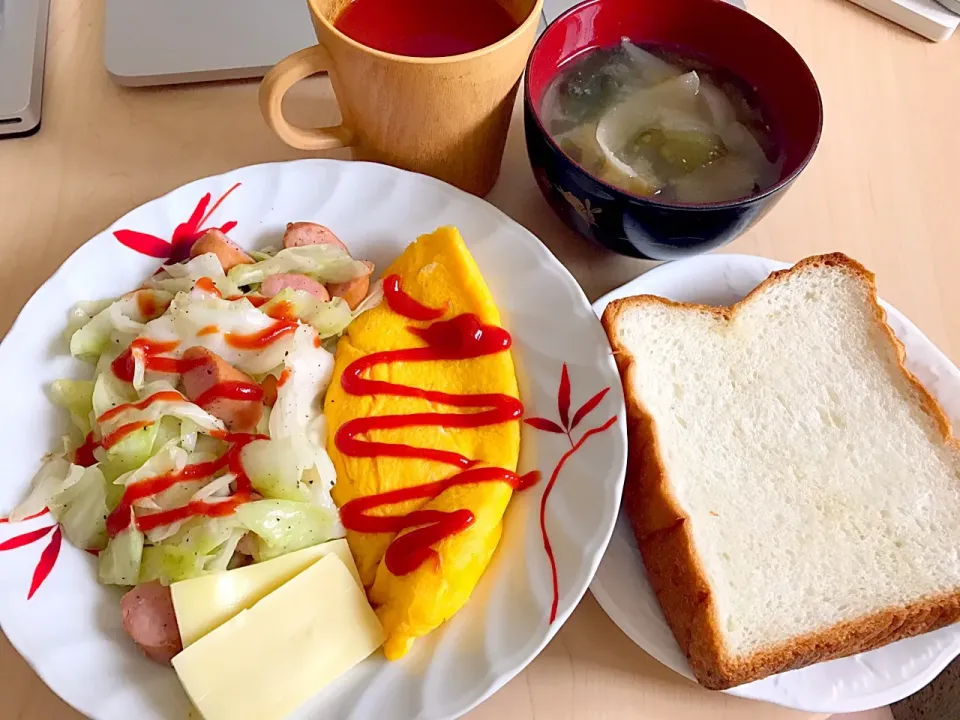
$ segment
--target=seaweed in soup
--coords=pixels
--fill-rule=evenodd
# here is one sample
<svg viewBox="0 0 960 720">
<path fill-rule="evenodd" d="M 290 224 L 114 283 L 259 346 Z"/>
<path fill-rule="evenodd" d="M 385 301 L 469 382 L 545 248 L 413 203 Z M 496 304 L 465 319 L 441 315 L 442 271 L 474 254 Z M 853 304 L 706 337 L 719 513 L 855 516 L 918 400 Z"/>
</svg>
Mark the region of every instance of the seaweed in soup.
<svg viewBox="0 0 960 720">
<path fill-rule="evenodd" d="M 567 156 L 601 179 L 628 192 L 668 202 L 691 203 L 719 202 L 751 195 L 776 182 L 779 171 L 779 150 L 755 90 L 726 71 L 672 49 L 639 47 L 626 39 L 617 47 L 594 50 L 569 64 L 546 92 L 541 110 L 550 134 Z"/>
</svg>

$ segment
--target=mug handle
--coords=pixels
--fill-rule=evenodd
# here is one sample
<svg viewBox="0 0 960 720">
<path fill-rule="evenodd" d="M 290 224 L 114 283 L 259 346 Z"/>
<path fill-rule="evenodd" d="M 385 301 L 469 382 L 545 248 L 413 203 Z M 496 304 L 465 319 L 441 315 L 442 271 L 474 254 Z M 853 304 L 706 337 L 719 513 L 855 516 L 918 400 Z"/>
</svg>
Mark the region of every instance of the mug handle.
<svg viewBox="0 0 960 720">
<path fill-rule="evenodd" d="M 350 146 L 354 139 L 354 131 L 345 124 L 321 128 L 300 128 L 289 123 L 282 114 L 282 100 L 286 92 L 296 83 L 318 72 L 329 71 L 331 63 L 329 55 L 323 46 L 316 45 L 299 51 L 283 59 L 265 75 L 259 89 L 259 101 L 261 112 L 268 126 L 286 143 L 295 148 L 305 150 L 330 150 Z"/>
</svg>

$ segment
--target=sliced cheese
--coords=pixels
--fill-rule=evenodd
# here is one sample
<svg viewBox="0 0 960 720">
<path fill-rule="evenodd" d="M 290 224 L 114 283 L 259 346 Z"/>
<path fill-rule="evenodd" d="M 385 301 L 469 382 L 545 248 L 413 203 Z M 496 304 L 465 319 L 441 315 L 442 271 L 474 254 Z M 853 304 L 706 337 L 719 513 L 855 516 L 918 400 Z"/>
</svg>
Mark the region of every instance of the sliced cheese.
<svg viewBox="0 0 960 720">
<path fill-rule="evenodd" d="M 243 610 L 248 608 L 311 566 L 321 558 L 332 553 L 337 555 L 359 583 L 359 577 L 346 540 L 339 539 L 291 553 L 272 560 L 225 572 L 217 573 L 171 584 L 172 598 L 183 645 L 187 647 Z"/>
<path fill-rule="evenodd" d="M 173 665 L 191 700 L 207 720 L 281 720 L 329 683 L 373 653 L 384 641 L 383 629 L 358 582 L 337 554 L 329 554 L 246 610 L 192 644 L 173 659 Z"/>
</svg>

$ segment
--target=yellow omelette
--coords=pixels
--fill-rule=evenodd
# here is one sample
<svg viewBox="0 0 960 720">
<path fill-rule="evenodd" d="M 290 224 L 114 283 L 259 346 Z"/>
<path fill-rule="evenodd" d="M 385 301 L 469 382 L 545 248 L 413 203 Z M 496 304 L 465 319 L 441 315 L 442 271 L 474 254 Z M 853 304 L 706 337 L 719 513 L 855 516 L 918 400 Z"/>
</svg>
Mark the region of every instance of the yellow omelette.
<svg viewBox="0 0 960 720">
<path fill-rule="evenodd" d="M 426 563 L 407 575 L 392 575 L 382 558 L 396 534 L 348 532 L 347 538 L 361 577 L 388 637 L 383 648 L 388 659 L 401 658 L 416 639 L 434 629 L 464 606 L 495 551 L 502 532 L 502 518 L 513 491 L 506 482 L 490 482 L 450 487 L 433 499 L 409 501 L 371 510 L 370 515 L 399 515 L 423 508 L 450 511 L 467 508 L 476 516 L 472 526 L 433 545 L 440 563 Z M 340 383 L 344 369 L 357 359 L 374 352 L 423 347 L 426 343 L 407 329 L 430 325 L 398 315 L 385 302 L 356 318 L 336 347 L 334 376 L 326 395 L 325 411 L 328 422 L 328 450 L 338 473 L 332 497 L 340 508 L 353 499 L 445 479 L 460 471 L 449 464 L 416 458 L 345 456 L 338 451 L 334 438 L 339 428 L 353 418 L 428 412 L 455 412 L 459 411 L 418 398 L 346 394 Z M 400 275 L 403 291 L 427 307 L 447 307 L 444 319 L 471 312 L 488 325 L 500 325 L 500 315 L 481 273 L 456 228 L 445 227 L 417 239 L 384 273 Z M 499 393 L 519 398 L 512 355 L 507 351 L 472 359 L 382 364 L 369 369 L 364 377 L 455 394 Z M 359 439 L 453 451 L 484 464 L 516 471 L 519 452 L 519 420 L 478 428 L 414 427 L 372 431 Z"/>
</svg>

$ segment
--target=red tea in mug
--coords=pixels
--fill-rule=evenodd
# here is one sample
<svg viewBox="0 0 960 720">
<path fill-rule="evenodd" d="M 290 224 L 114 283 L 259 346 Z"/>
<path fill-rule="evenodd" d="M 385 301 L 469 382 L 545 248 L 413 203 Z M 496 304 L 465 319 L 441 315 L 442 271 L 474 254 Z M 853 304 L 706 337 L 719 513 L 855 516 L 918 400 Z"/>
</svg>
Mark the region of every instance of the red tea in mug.
<svg viewBox="0 0 960 720">
<path fill-rule="evenodd" d="M 502 40 L 519 26 L 496 0 L 354 0 L 341 11 L 334 24 L 336 28 L 349 37 L 369 47 L 394 54 L 417 57 L 440 57 L 457 55 L 475 51 Z"/>
</svg>

